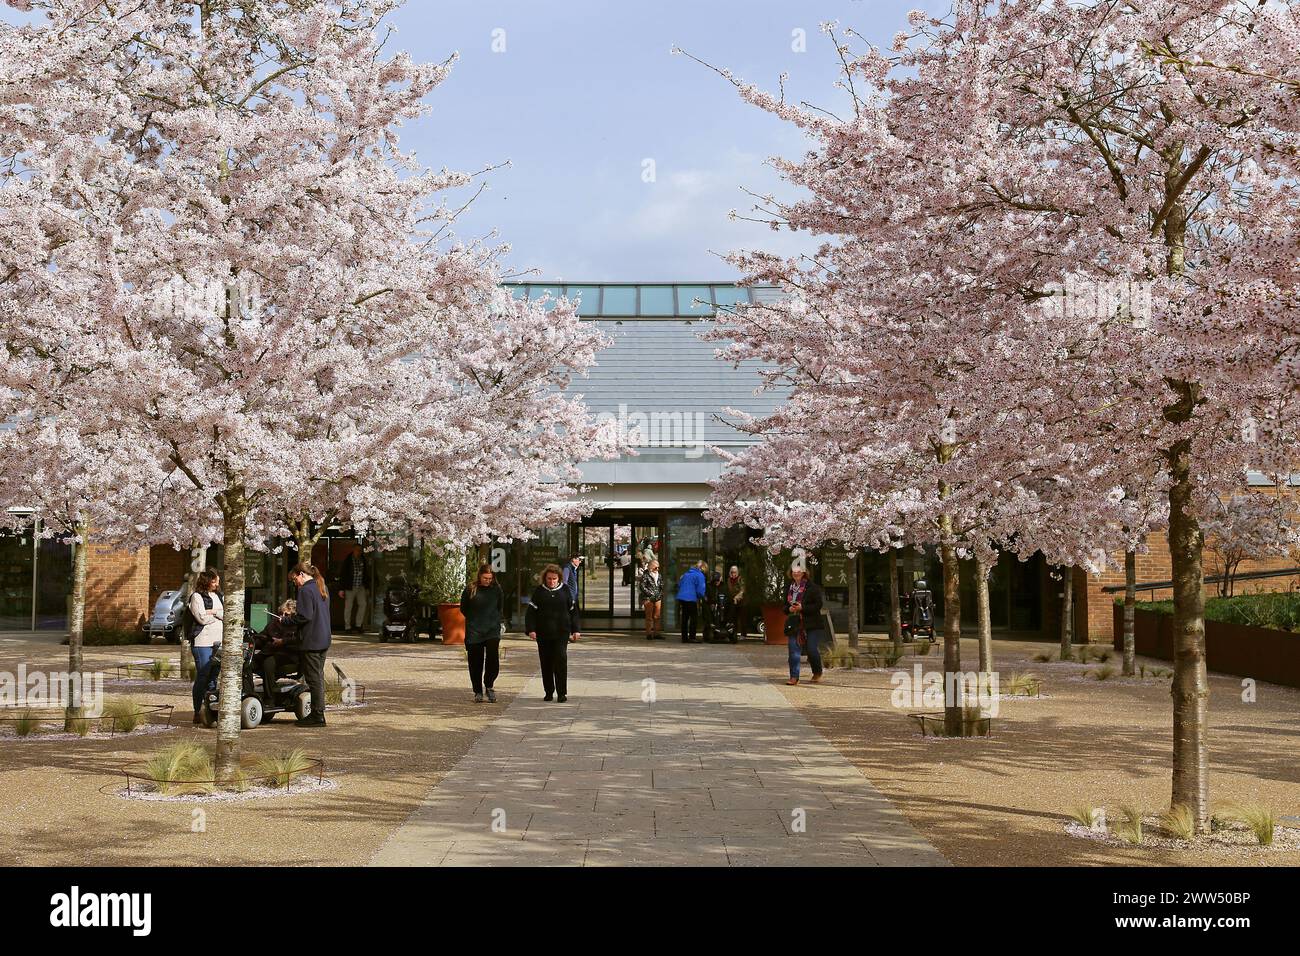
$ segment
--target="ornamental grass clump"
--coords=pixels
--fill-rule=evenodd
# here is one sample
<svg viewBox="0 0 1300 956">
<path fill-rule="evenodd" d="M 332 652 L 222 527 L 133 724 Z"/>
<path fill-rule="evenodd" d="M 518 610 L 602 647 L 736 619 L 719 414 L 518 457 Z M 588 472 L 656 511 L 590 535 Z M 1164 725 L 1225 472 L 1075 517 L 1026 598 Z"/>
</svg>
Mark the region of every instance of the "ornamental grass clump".
<svg viewBox="0 0 1300 956">
<path fill-rule="evenodd" d="M 1039 696 L 1041 689 L 1041 679 L 1036 675 L 1032 673 L 1014 672 L 1009 678 L 1005 686 L 1005 693 L 1011 696 Z"/>
<path fill-rule="evenodd" d="M 1136 805 L 1128 804 L 1120 808 L 1121 822 L 1114 827 L 1115 833 L 1122 839 L 1134 846 L 1141 845 L 1143 838 L 1143 812 Z"/>
<path fill-rule="evenodd" d="M 302 748 L 296 748 L 292 751 L 273 756 L 260 756 L 254 762 L 254 776 L 265 781 L 267 785 L 279 788 L 287 788 L 295 775 L 300 774 L 311 768 L 312 762 Z"/>
<path fill-rule="evenodd" d="M 139 727 L 143 722 L 144 718 L 139 704 L 131 698 L 115 698 L 105 703 L 102 718 L 108 721 L 113 733 L 130 733 Z"/>
<path fill-rule="evenodd" d="M 1179 840 L 1189 841 L 1194 838 L 1196 831 L 1196 821 L 1192 809 L 1182 804 L 1174 806 L 1160 817 L 1160 827 L 1171 836 Z"/>
<path fill-rule="evenodd" d="M 1226 806 L 1222 812 L 1224 818 L 1244 824 L 1251 830 L 1259 846 L 1271 846 L 1274 840 L 1277 816 L 1273 810 L 1261 804 L 1256 803 L 1242 804 L 1233 803 Z"/>
<path fill-rule="evenodd" d="M 31 708 L 25 708 L 18 713 L 17 719 L 13 722 L 16 736 L 25 737 L 32 735 L 40 726 L 41 720 L 36 711 Z"/>
<path fill-rule="evenodd" d="M 206 748 L 191 742 L 180 742 L 168 746 L 151 755 L 145 762 L 145 774 L 153 783 L 158 793 L 168 795 L 187 793 L 207 793 L 213 789 L 213 766 L 211 757 Z"/>
<path fill-rule="evenodd" d="M 1104 811 L 1096 807 L 1081 804 L 1074 807 L 1069 811 L 1069 816 L 1073 821 L 1090 830 L 1097 829 L 1104 823 Z"/>
</svg>

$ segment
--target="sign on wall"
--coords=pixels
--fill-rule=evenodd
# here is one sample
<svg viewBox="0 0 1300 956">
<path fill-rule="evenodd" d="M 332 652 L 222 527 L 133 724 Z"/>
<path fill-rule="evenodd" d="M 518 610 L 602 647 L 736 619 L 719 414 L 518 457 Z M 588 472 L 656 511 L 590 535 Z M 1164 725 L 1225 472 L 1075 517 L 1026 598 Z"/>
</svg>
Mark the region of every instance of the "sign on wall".
<svg viewBox="0 0 1300 956">
<path fill-rule="evenodd" d="M 530 545 L 528 550 L 527 571 L 530 577 L 539 580 L 542 570 L 549 564 L 559 564 L 559 548 L 554 546 Z"/>
<path fill-rule="evenodd" d="M 679 580 L 688 568 L 700 561 L 707 559 L 707 548 L 681 547 L 673 550 L 673 565 L 671 572 L 673 580 Z"/>
<path fill-rule="evenodd" d="M 848 588 L 850 579 L 849 558 L 843 551 L 835 548 L 828 548 L 822 553 L 820 563 L 823 587 L 838 588 Z"/>
<path fill-rule="evenodd" d="M 265 587 L 265 555 L 260 552 L 249 551 L 245 555 L 245 588 L 258 588 Z"/>
</svg>

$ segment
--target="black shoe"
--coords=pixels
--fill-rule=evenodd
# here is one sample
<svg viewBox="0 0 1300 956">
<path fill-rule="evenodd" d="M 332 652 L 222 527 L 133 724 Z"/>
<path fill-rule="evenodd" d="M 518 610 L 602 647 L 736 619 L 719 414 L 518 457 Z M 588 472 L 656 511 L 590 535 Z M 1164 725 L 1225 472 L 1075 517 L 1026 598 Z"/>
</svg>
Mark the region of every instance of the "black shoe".
<svg viewBox="0 0 1300 956">
<path fill-rule="evenodd" d="M 316 712 L 313 712 L 306 717 L 295 721 L 296 725 L 302 727 L 321 727 L 326 726 L 326 721 L 324 715 Z"/>
<path fill-rule="evenodd" d="M 548 694 L 548 695 L 544 696 L 543 700 L 546 702 L 552 702 L 553 698 L 552 695 Z"/>
<path fill-rule="evenodd" d="M 682 637 L 681 640 L 682 643 L 690 643 L 690 642 L 686 637 Z"/>
<path fill-rule="evenodd" d="M 557 698 L 557 702 L 562 703 L 567 702 L 567 695 L 561 694 Z"/>
<path fill-rule="evenodd" d="M 488 702 L 496 703 L 497 699 L 494 689 L 488 688 L 486 691 L 486 695 Z"/>
</svg>

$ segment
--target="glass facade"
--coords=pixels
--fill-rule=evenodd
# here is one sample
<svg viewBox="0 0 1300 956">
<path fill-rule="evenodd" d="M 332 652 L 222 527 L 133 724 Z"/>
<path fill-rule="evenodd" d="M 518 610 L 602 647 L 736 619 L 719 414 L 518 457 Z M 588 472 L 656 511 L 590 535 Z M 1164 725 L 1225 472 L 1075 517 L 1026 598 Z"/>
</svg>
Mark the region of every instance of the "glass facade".
<svg viewBox="0 0 1300 956">
<path fill-rule="evenodd" d="M 72 545 L 53 538 L 38 537 L 30 527 L 15 533 L 0 534 L 0 630 L 64 629 L 67 625 L 67 610 L 72 578 Z"/>
</svg>

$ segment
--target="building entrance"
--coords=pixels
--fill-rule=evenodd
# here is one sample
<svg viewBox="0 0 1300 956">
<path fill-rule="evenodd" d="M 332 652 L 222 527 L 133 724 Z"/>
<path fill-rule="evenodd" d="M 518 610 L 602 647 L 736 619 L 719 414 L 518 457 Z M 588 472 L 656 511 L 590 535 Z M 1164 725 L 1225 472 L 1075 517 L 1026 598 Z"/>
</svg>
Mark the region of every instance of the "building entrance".
<svg viewBox="0 0 1300 956">
<path fill-rule="evenodd" d="M 578 537 L 576 552 L 583 557 L 583 570 L 580 579 L 580 603 L 585 627 L 596 629 L 619 629 L 635 627 L 644 616 L 640 594 L 640 576 L 652 560 L 658 560 L 662 537 L 663 515 L 611 516 L 598 513 L 574 529 Z"/>
</svg>

